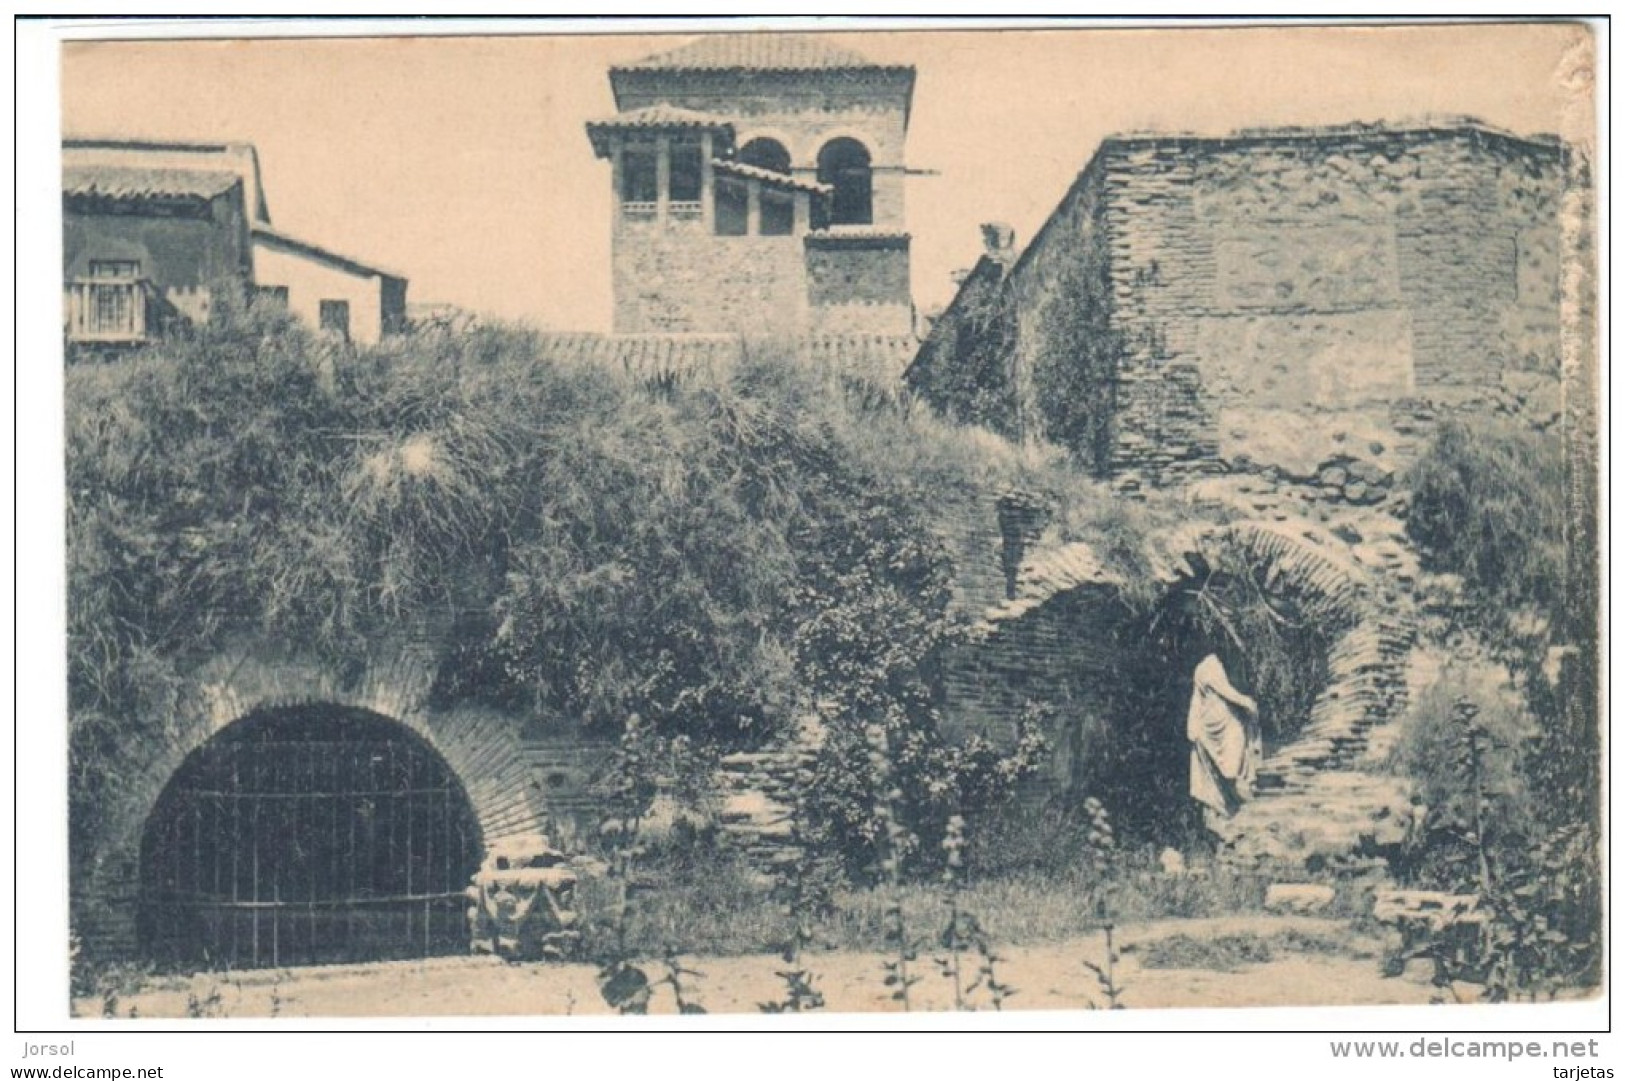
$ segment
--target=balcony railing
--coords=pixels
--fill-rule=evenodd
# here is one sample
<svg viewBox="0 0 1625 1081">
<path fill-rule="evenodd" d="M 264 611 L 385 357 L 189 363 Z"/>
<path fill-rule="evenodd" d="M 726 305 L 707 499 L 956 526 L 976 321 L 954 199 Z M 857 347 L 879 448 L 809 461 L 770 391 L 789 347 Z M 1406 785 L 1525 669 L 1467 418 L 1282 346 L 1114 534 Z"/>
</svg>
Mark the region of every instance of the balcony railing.
<svg viewBox="0 0 1625 1081">
<path fill-rule="evenodd" d="M 66 284 L 66 336 L 71 343 L 140 344 L 155 336 L 159 328 L 157 294 L 151 283 L 143 279 L 80 278 Z"/>
</svg>

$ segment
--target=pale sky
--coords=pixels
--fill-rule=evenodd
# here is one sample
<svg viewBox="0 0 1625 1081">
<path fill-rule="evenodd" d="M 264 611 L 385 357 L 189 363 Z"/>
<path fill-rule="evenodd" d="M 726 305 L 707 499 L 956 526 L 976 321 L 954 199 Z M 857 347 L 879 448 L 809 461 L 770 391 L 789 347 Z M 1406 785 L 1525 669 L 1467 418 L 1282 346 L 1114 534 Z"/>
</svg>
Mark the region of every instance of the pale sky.
<svg viewBox="0 0 1625 1081">
<path fill-rule="evenodd" d="M 550 35 L 541 21 L 534 36 L 68 42 L 62 52 L 62 127 L 71 134 L 249 141 L 258 147 L 273 221 L 281 230 L 408 275 L 412 301 L 450 301 L 473 310 L 561 329 L 609 329 L 609 167 L 593 157 L 582 125 L 613 110 L 606 69 L 687 40 L 691 35 Z M 907 195 L 916 302 L 928 309 L 951 296 L 950 271 L 973 263 L 980 249 L 978 222 L 1008 221 L 1022 244 L 1034 233 L 1106 134 L 1129 130 L 1182 130 L 1217 134 L 1241 127 L 1403 119 L 1434 113 L 1469 114 L 1518 133 L 1554 132 L 1591 137 L 1589 31 L 1580 26 L 1528 24 L 1386 28 L 1193 28 L 871 32 L 828 36 L 881 62 L 914 64 L 918 72 L 908 147 L 909 164 L 941 175 L 911 179 Z"/>
</svg>

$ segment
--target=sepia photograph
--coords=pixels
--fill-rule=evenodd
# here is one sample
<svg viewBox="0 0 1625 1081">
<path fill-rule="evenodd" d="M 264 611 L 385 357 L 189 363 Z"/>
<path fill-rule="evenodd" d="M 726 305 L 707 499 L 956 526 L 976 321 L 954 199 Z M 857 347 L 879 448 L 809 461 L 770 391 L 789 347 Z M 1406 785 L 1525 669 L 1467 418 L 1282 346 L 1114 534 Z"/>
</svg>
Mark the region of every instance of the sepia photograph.
<svg viewBox="0 0 1625 1081">
<path fill-rule="evenodd" d="M 1244 1008 L 1423 1007 L 1443 1030 L 1462 1009 L 1595 1002 L 1605 993 L 1603 600 L 1596 25 L 1582 20 L 1029 26 L 788 18 L 684 23 L 345 24 L 113 23 L 60 41 L 61 408 L 65 613 L 62 735 L 67 804 L 24 808 L 65 824 L 65 881 L 39 884 L 66 913 L 64 1018 L 135 1027 L 146 1021 L 543 1018 L 798 1014 L 903 1024 L 908 1015 L 1199 1011 L 1219 1028 Z"/>
</svg>

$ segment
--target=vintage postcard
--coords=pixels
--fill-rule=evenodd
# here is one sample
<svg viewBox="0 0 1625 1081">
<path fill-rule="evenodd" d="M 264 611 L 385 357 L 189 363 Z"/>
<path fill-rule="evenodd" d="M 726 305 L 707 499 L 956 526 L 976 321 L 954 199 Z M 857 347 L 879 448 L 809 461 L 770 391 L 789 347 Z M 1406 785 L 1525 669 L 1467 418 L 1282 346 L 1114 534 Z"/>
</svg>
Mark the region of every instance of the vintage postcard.
<svg viewBox="0 0 1625 1081">
<path fill-rule="evenodd" d="M 768 25 L 435 25 L 104 31 L 62 42 L 60 150 L 66 497 L 68 880 L 72 1018 L 338 1018 L 1001 1011 L 1471 1004 L 1594 1000 L 1603 985 L 1595 27 L 1582 22 L 976 27 L 781 19 Z"/>
</svg>

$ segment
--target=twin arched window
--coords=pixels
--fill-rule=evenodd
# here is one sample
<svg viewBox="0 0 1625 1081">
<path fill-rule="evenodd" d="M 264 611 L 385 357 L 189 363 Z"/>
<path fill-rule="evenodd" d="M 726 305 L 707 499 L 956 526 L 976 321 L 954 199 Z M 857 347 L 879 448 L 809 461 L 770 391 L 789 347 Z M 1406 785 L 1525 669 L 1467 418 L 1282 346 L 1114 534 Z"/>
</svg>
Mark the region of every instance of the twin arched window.
<svg viewBox="0 0 1625 1081">
<path fill-rule="evenodd" d="M 838 137 L 825 144 L 817 156 L 817 180 L 834 188 L 824 206 L 815 209 L 813 225 L 817 229 L 833 224 L 873 224 L 872 158 L 868 149 L 858 140 L 848 137 Z M 737 158 L 741 163 L 789 175 L 791 171 L 791 155 L 783 144 L 770 137 L 758 137 L 747 142 L 740 148 Z"/>
</svg>

